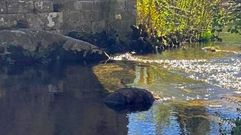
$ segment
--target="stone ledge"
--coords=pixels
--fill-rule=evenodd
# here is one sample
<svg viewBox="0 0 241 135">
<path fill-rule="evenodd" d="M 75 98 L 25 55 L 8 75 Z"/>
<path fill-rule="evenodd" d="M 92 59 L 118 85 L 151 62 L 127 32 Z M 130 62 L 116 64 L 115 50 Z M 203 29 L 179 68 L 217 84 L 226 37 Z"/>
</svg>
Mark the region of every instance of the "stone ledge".
<svg viewBox="0 0 241 135">
<path fill-rule="evenodd" d="M 47 31 L 27 29 L 21 29 L 17 30 L 4 30 L 0 31 L 0 57 L 3 61 L 3 63 L 10 64 L 24 63 L 25 64 L 31 63 L 32 60 L 37 61 L 41 63 L 45 61 L 41 60 L 49 60 L 55 62 L 58 60 L 78 60 L 78 62 L 84 61 L 91 62 L 96 62 L 108 59 L 108 55 L 103 51 L 99 48 L 90 43 L 79 40 L 74 39 L 70 37 L 64 36 L 60 34 L 52 33 Z M 34 56 L 28 55 L 30 54 L 34 54 Z M 9 63 L 8 59 L 11 59 L 10 63 Z M 41 56 L 39 57 L 33 57 L 35 56 Z"/>
</svg>

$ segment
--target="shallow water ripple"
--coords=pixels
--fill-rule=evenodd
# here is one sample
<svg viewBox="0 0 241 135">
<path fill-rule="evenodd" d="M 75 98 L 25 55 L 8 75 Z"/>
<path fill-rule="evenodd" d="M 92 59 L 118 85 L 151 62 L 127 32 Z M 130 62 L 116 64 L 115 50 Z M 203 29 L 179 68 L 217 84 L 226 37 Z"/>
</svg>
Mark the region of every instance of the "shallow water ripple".
<svg viewBox="0 0 241 135">
<path fill-rule="evenodd" d="M 186 61 L 181 60 L 171 61 L 168 64 L 170 69 L 180 69 L 185 72 L 189 74 L 188 78 L 189 77 L 196 80 L 200 80 L 216 86 L 228 89 L 236 90 L 237 94 L 241 89 L 241 55 L 234 55 L 236 56 L 220 59 L 216 59 L 208 61 L 202 62 L 190 61 L 184 60 Z"/>
<path fill-rule="evenodd" d="M 236 90 L 236 93 L 241 94 L 241 54 L 235 54 L 228 57 L 221 58 L 209 60 L 204 59 L 184 60 L 156 60 L 144 59 L 137 57 L 135 57 L 130 54 L 124 54 L 112 58 L 112 59 L 117 61 L 126 60 L 136 62 L 147 63 L 164 64 L 164 68 L 176 70 L 179 69 L 184 72 L 188 74 L 188 77 L 197 80 L 203 81 L 209 84 L 228 89 Z"/>
</svg>

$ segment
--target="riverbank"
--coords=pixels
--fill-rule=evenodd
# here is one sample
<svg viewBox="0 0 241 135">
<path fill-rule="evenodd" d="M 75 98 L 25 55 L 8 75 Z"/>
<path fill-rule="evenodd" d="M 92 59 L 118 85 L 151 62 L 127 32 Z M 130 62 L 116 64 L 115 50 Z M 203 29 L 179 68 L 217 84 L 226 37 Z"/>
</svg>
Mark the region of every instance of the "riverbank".
<svg viewBox="0 0 241 135">
<path fill-rule="evenodd" d="M 132 33 L 129 33 L 129 35 L 123 39 L 120 38 L 118 34 L 114 30 L 110 32 L 104 31 L 99 33 L 91 34 L 82 34 L 78 32 L 70 32 L 70 33 L 66 35 L 69 36 L 73 38 L 81 40 L 86 41 L 95 45 L 101 48 L 109 54 L 123 53 L 130 52 L 134 52 L 137 54 L 162 53 L 160 52 L 171 49 L 180 47 L 182 43 L 173 38 L 176 38 L 174 37 L 163 37 L 163 39 L 159 39 L 156 37 L 150 37 L 147 32 L 146 34 L 145 32 L 141 33 L 135 32 L 138 30 L 133 28 L 133 29 Z M 159 41 L 159 40 L 163 40 L 164 41 Z"/>
<path fill-rule="evenodd" d="M 113 30 L 103 31 L 104 32 L 89 34 L 91 33 L 81 33 L 77 31 L 72 31 L 66 35 L 76 39 L 77 39 L 89 42 L 101 48 L 109 54 L 124 53 L 129 52 L 133 52 L 137 54 L 142 54 L 140 55 L 146 54 L 155 53 L 154 54 L 163 52 L 164 51 L 173 49 L 178 48 L 186 44 L 191 43 L 204 43 L 210 41 L 217 41 L 221 42 L 222 40 L 221 38 L 210 35 L 209 36 L 209 37 L 200 36 L 200 34 L 196 31 L 192 30 L 182 31 L 178 31 L 164 35 L 160 35 L 155 31 L 148 31 L 143 24 L 138 26 L 132 25 L 131 27 L 130 25 L 131 32 L 124 36 L 120 36 L 117 31 Z"/>
</svg>

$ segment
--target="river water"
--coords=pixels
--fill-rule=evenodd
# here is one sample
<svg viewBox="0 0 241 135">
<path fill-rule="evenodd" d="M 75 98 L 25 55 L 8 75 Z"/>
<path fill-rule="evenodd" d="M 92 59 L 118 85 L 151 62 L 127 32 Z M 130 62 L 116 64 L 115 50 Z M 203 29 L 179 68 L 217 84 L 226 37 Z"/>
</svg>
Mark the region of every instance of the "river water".
<svg viewBox="0 0 241 135">
<path fill-rule="evenodd" d="M 125 58 L 119 61 L 91 66 L 59 64 L 52 65 L 48 67 L 22 67 L 10 66 L 8 67 L 0 66 L 0 135 L 128 135 L 189 135 L 217 135 L 221 133 L 229 133 L 233 125 L 232 120 L 240 116 L 241 104 L 241 62 L 241 50 L 240 45 L 214 44 L 206 45 L 188 45 L 182 48 L 165 52 L 161 54 L 142 56 L 138 56 L 124 55 Z M 121 112 L 117 112 L 109 108 L 103 103 L 103 99 L 111 92 L 124 87 L 134 87 L 145 88 L 153 92 L 158 99 L 148 111 L 127 113 Z M 201 50 L 206 46 L 214 46 L 223 51 L 213 52 Z M 121 57 L 114 57 L 117 59 Z"/>
<path fill-rule="evenodd" d="M 179 49 L 167 51 L 161 54 L 142 56 L 133 56 L 129 54 L 125 54 L 113 57 L 114 60 L 121 61 L 128 61 L 131 63 L 122 63 L 123 70 L 127 70 L 120 73 L 118 77 L 122 79 L 120 82 L 127 82 L 120 74 L 122 74 L 126 75 L 128 71 L 124 65 L 132 65 L 129 69 L 134 71 L 134 79 L 125 85 L 119 87 L 138 87 L 147 89 L 153 92 L 155 96 L 159 98 L 150 110 L 145 112 L 133 113 L 128 114 L 128 135 L 176 135 L 180 134 L 195 135 L 216 135 L 224 133 L 229 134 L 234 124 L 231 121 L 241 116 L 241 49 L 240 45 L 213 44 L 201 44 L 189 45 Z M 216 52 L 209 51 L 202 49 L 205 47 L 217 48 Z M 107 88 L 114 89 L 112 86 L 106 85 Z M 129 75 L 133 74 L 131 71 Z M 115 76 L 113 70 L 113 76 Z"/>
<path fill-rule="evenodd" d="M 230 130 L 233 125 L 232 120 L 241 116 L 241 57 L 240 48 L 237 48 L 236 51 L 225 50 L 221 45 L 220 49 L 224 51 L 212 53 L 214 52 L 206 52 L 201 49 L 203 46 L 191 48 L 195 50 L 189 53 L 197 53 L 197 55 L 189 54 L 183 53 L 185 58 L 184 60 L 181 52 L 184 50 L 178 50 L 172 51 L 173 58 L 169 59 L 163 58 L 162 55 L 158 56 L 150 56 L 133 59 L 146 64 L 140 64 L 135 67 L 136 75 L 135 81 L 130 85 L 149 89 L 159 96 L 160 98 L 149 111 L 129 114 L 129 129 L 128 133 L 131 135 L 142 134 L 155 135 L 159 134 L 168 135 L 186 134 L 195 135 L 217 135 L 222 133 L 226 133 L 230 134 Z"/>
</svg>

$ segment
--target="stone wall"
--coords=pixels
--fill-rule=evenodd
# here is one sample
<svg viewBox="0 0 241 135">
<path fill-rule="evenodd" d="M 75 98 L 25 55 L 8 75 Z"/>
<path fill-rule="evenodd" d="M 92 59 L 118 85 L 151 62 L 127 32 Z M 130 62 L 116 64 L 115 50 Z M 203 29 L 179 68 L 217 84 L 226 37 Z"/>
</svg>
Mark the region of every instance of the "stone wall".
<svg viewBox="0 0 241 135">
<path fill-rule="evenodd" d="M 86 32 L 98 32 L 107 29 L 113 28 L 117 30 L 122 33 L 128 32 L 130 24 L 135 24 L 136 12 L 135 7 L 136 3 L 135 0 L 0 0 L 0 29 L 6 29 L 27 27 L 28 28 L 45 30 L 52 31 L 65 34 L 73 30 L 77 31 Z"/>
</svg>

